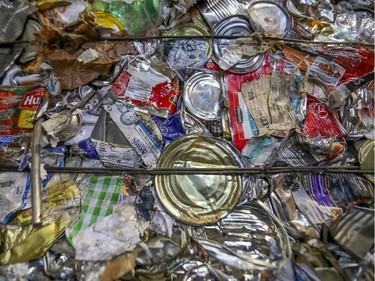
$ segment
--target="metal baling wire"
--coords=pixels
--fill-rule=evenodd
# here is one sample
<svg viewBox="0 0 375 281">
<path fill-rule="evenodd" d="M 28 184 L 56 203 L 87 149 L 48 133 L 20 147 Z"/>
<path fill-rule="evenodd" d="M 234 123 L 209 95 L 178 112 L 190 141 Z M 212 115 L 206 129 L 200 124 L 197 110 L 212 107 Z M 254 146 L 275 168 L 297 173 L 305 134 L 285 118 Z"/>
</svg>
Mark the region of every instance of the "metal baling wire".
<svg viewBox="0 0 375 281">
<path fill-rule="evenodd" d="M 375 171 L 370 169 L 362 170 L 358 167 L 344 166 L 306 166 L 284 167 L 265 167 L 243 168 L 174 168 L 155 168 L 151 169 L 135 168 L 91 168 L 69 167 L 57 167 L 45 166 L 45 171 L 53 173 L 73 173 L 96 174 L 118 174 L 122 173 L 137 174 L 160 175 L 184 174 L 188 175 L 200 173 L 200 174 L 215 175 L 219 174 L 222 175 L 238 175 L 249 174 L 253 175 L 266 174 L 291 173 L 341 173 L 348 174 L 346 173 L 359 174 L 375 174 Z M 21 171 L 15 166 L 0 166 L 0 172 L 29 172 L 31 169 L 25 169 Z"/>
<path fill-rule="evenodd" d="M 151 40 L 174 39 L 229 39 L 250 38 L 268 40 L 282 41 L 292 43 L 300 43 L 313 44 L 320 45 L 318 44 L 329 45 L 359 45 L 362 47 L 364 46 L 373 48 L 375 44 L 371 43 L 357 42 L 344 41 L 340 42 L 332 41 L 317 41 L 286 38 L 270 36 L 264 36 L 258 33 L 254 36 L 255 35 L 190 35 L 168 36 L 138 36 L 120 37 L 104 38 L 100 38 L 90 41 L 140 41 Z M 16 41 L 0 42 L 0 47 L 5 46 L 17 44 L 30 43 L 35 43 L 39 42 L 38 40 L 30 41 Z M 258 42 L 255 40 L 252 44 L 256 44 Z"/>
</svg>

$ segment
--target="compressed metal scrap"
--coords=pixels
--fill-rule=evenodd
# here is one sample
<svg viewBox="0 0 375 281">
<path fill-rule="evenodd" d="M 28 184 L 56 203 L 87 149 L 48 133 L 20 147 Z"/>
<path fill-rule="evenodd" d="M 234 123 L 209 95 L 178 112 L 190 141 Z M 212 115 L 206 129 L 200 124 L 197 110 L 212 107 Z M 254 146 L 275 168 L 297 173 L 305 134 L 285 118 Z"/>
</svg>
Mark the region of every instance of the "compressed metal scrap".
<svg viewBox="0 0 375 281">
<path fill-rule="evenodd" d="M 29 164 L 32 120 L 44 115 L 41 161 L 48 166 L 80 168 L 219 168 L 263 168 L 258 175 L 167 175 L 150 176 L 130 173 L 101 175 L 48 173 L 42 182 L 42 226 L 32 225 L 29 173 L 0 173 L 0 275 L 10 280 L 343 280 L 374 280 L 374 252 L 373 175 L 345 173 L 345 169 L 374 169 L 374 51 L 372 45 L 374 34 L 373 1 L 273 1 L 253 2 L 226 0 L 176 1 L 35 1 L 1 1 L 0 12 L 9 20 L 0 22 L 0 41 L 36 40 L 29 45 L 9 44 L 1 49 L 0 82 L 0 164 L 25 169 Z M 158 39 L 160 35 L 172 34 L 176 30 L 215 35 L 217 29 L 225 35 L 248 36 L 234 39 Z M 120 41 L 118 36 L 156 36 L 158 40 Z M 201 109 L 185 105 L 194 97 L 207 97 Z M 313 168 L 342 166 L 341 173 L 325 172 L 315 173 Z M 42 96 L 27 96 L 25 89 L 41 88 L 46 94 Z M 166 207 L 171 197 L 179 212 Z M 213 76 L 219 90 L 215 92 L 209 87 Z M 336 43 L 346 41 L 346 45 L 314 44 L 321 41 Z M 312 171 L 295 173 L 297 167 L 309 167 Z M 207 81 L 188 80 L 198 74 Z M 207 225 L 207 213 L 216 218 Z M 281 172 L 270 176 L 267 169 Z M 205 65 L 194 63 L 202 57 Z M 209 113 L 215 108 L 215 120 Z M 160 188 L 170 191 L 161 195 Z"/>
</svg>

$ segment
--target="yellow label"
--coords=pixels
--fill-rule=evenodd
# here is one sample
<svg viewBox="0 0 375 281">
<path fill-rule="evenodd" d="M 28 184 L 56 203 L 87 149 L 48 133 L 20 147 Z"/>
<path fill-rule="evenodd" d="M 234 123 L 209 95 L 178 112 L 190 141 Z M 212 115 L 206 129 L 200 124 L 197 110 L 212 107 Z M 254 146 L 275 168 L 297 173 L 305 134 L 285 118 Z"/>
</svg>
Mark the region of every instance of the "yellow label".
<svg viewBox="0 0 375 281">
<path fill-rule="evenodd" d="M 20 128 L 30 129 L 33 128 L 33 124 L 34 118 L 36 111 L 24 109 L 22 109 L 19 117 L 17 126 Z"/>
</svg>

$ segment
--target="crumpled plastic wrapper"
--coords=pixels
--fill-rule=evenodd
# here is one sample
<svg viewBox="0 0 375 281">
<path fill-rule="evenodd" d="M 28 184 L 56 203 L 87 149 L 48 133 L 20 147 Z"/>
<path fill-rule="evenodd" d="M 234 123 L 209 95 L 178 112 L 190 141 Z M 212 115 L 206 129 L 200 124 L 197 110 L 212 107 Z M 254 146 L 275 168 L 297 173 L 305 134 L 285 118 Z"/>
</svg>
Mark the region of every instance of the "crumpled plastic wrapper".
<svg viewBox="0 0 375 281">
<path fill-rule="evenodd" d="M 73 243 L 76 253 L 76 260 L 108 260 L 125 252 L 133 250 L 141 241 L 141 237 L 149 225 L 146 221 L 137 218 L 132 206 L 125 205 L 121 204 L 116 205 L 112 214 L 103 218 L 88 228 L 78 233 L 73 239 Z"/>
<path fill-rule="evenodd" d="M 43 213 L 43 227 L 35 229 L 31 223 L 31 209 L 24 210 L 17 218 L 18 221 L 29 224 L 22 226 L 9 225 L 1 229 L 0 235 L 1 243 L 3 248 L 0 257 L 0 262 L 4 264 L 24 262 L 38 258 L 45 254 L 52 244 L 64 231 L 72 221 L 76 219 L 79 213 L 80 199 L 81 194 L 75 184 L 71 182 L 61 183 L 56 182 L 60 178 L 57 178 L 46 188 L 47 198 L 43 203 L 44 212 Z"/>
</svg>

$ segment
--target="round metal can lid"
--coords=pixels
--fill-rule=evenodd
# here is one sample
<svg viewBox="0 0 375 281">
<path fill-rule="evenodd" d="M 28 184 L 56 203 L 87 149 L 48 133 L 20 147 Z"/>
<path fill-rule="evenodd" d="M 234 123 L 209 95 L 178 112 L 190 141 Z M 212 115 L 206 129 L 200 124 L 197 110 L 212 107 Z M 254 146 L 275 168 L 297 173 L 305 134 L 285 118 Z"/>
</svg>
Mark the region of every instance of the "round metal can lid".
<svg viewBox="0 0 375 281">
<path fill-rule="evenodd" d="M 283 7 L 276 3 L 268 1 L 258 1 L 250 4 L 248 11 L 250 18 L 250 25 L 252 29 L 264 33 L 268 35 L 277 36 L 285 36 L 290 28 L 291 23 L 290 18 L 288 14 Z"/>
<path fill-rule="evenodd" d="M 242 176 L 222 175 L 185 174 L 187 175 L 157 175 L 155 178 L 155 184 L 156 192 L 161 203 L 169 214 L 177 220 L 190 225 L 205 225 L 214 223 L 227 216 L 236 205 L 240 198 L 242 190 Z M 170 144 L 165 150 L 160 157 L 157 164 L 157 168 L 232 168 L 238 166 L 237 162 L 231 151 L 222 143 L 212 138 L 194 135 L 188 135 L 180 138 Z"/>
<path fill-rule="evenodd" d="M 189 112 L 193 115 L 201 119 L 206 120 L 216 120 L 220 118 L 220 100 L 221 92 L 220 83 L 218 79 L 211 73 L 203 72 L 198 72 L 189 78 L 185 85 L 183 96 L 184 103 Z"/>
<path fill-rule="evenodd" d="M 239 15 L 235 15 L 224 19 L 216 24 L 212 30 L 212 35 L 226 35 L 231 36 L 240 35 L 247 36 L 252 35 L 249 21 L 247 17 Z M 244 56 L 233 66 L 227 70 L 231 72 L 240 74 L 252 72 L 259 68 L 262 64 L 265 58 L 265 54 L 261 54 L 256 56 Z M 213 39 L 213 59 L 217 64 L 225 52 L 226 52 L 228 44 L 230 43 L 231 39 L 226 39 Z"/>
</svg>

